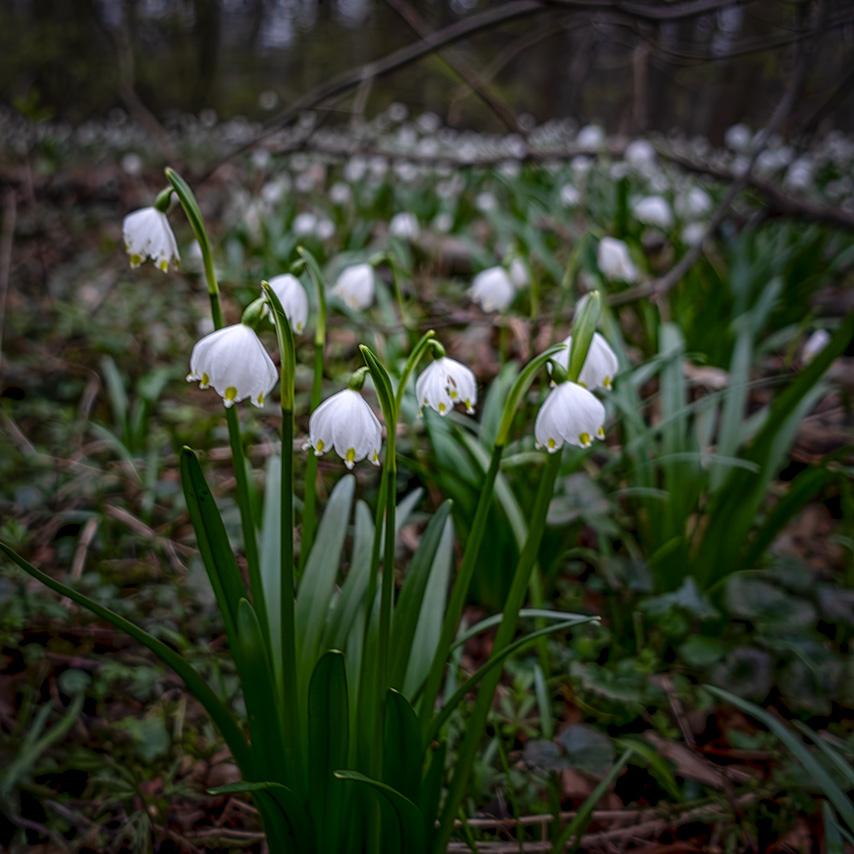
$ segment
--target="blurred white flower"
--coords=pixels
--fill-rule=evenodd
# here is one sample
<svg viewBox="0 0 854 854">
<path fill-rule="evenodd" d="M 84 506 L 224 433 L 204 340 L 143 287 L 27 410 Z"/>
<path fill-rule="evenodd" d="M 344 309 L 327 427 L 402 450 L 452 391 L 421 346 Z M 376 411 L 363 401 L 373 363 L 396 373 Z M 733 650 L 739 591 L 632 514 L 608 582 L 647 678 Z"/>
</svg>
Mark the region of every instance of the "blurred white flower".
<svg viewBox="0 0 854 854">
<path fill-rule="evenodd" d="M 415 214 L 410 212 L 401 212 L 393 216 L 389 224 L 389 235 L 405 240 L 414 241 L 418 240 L 420 233 L 420 228 L 418 220 Z"/>
<path fill-rule="evenodd" d="M 515 290 L 506 270 L 502 267 L 496 266 L 483 271 L 475 276 L 469 294 L 470 298 L 486 311 L 501 311 L 507 308 L 514 298 Z"/>
<path fill-rule="evenodd" d="M 694 246 L 698 244 L 703 240 L 706 230 L 706 225 L 700 222 L 692 222 L 685 226 L 681 234 L 682 241 L 688 246 Z"/>
<path fill-rule="evenodd" d="M 332 447 L 345 462 L 347 469 L 353 469 L 355 462 L 368 458 L 375 465 L 379 465 L 382 431 L 381 424 L 367 403 L 357 391 L 348 388 L 332 396 L 318 406 L 309 418 L 309 437 L 303 448 L 313 448 L 316 456 L 320 456 Z"/>
<path fill-rule="evenodd" d="M 130 257 L 131 267 L 138 267 L 146 258 L 151 258 L 164 273 L 168 271 L 170 264 L 180 260 L 176 241 L 166 215 L 153 207 L 148 207 L 128 214 L 123 220 L 123 237 L 126 250 Z"/>
<path fill-rule="evenodd" d="M 294 218 L 291 228 L 294 235 L 299 236 L 308 236 L 314 233 L 318 223 L 318 219 L 317 215 L 311 212 L 300 212 Z"/>
<path fill-rule="evenodd" d="M 271 278 L 268 283 L 277 296 L 292 329 L 298 333 L 302 333 L 308 318 L 308 298 L 304 287 L 298 278 L 291 274 L 283 274 Z M 272 312 L 269 319 L 273 322 Z"/>
<path fill-rule="evenodd" d="M 362 155 L 354 155 L 347 163 L 344 169 L 344 178 L 351 183 L 359 183 L 365 175 L 367 170 L 367 159 Z"/>
<path fill-rule="evenodd" d="M 814 331 L 804 345 L 801 354 L 801 359 L 804 364 L 809 364 L 827 345 L 831 338 L 830 334 L 824 329 Z"/>
<path fill-rule="evenodd" d="M 690 189 L 679 194 L 675 201 L 675 207 L 678 214 L 685 218 L 692 218 L 701 217 L 711 212 L 713 204 L 711 196 L 703 189 L 699 187 L 691 187 Z"/>
<path fill-rule="evenodd" d="M 352 196 L 351 188 L 345 183 L 339 181 L 332 185 L 329 192 L 331 202 L 336 205 L 346 205 L 350 200 Z"/>
<path fill-rule="evenodd" d="M 589 390 L 594 390 L 598 388 L 611 389 L 612 381 L 618 370 L 618 358 L 604 337 L 599 332 L 594 332 L 588 352 L 576 383 Z M 558 352 L 553 359 L 566 370 L 568 370 L 572 339 L 571 334 L 562 343 L 566 344 L 566 349 Z M 580 313 L 576 309 L 576 317 Z"/>
<path fill-rule="evenodd" d="M 605 141 L 605 135 L 604 131 L 600 126 L 591 124 L 584 127 L 579 131 L 576 140 L 576 145 L 583 150 L 590 151 L 598 151 L 603 145 Z"/>
<path fill-rule="evenodd" d="M 785 175 L 784 182 L 788 187 L 797 190 L 807 190 L 812 188 L 813 182 L 813 164 L 807 157 L 801 157 L 790 165 Z"/>
<path fill-rule="evenodd" d="M 432 227 L 436 232 L 443 233 L 449 233 L 453 227 L 453 217 L 448 211 L 442 211 L 435 216 L 432 222 Z"/>
<path fill-rule="evenodd" d="M 510 279 L 515 288 L 519 289 L 528 286 L 530 279 L 528 268 L 523 260 L 518 257 L 514 257 L 510 263 L 508 273 Z"/>
<path fill-rule="evenodd" d="M 631 283 L 637 281 L 639 276 L 637 268 L 631 259 L 627 245 L 621 240 L 610 237 L 605 237 L 600 240 L 597 249 L 597 258 L 599 269 L 607 279 L 623 281 Z"/>
<path fill-rule="evenodd" d="M 484 214 L 497 208 L 497 201 L 493 193 L 485 191 L 478 194 L 475 199 L 475 207 Z"/>
<path fill-rule="evenodd" d="M 120 165 L 123 171 L 127 174 L 133 176 L 139 176 L 143 168 L 143 162 L 141 157 L 135 152 L 129 152 L 121 157 Z"/>
<path fill-rule="evenodd" d="M 749 128 L 745 124 L 739 123 L 732 126 L 726 131 L 724 139 L 726 146 L 737 153 L 746 153 L 750 146 L 752 141 L 752 134 Z"/>
<path fill-rule="evenodd" d="M 634 167 L 642 170 L 646 170 L 654 164 L 656 159 L 656 153 L 654 147 L 646 140 L 640 138 L 629 143 L 626 147 L 624 154 L 625 161 Z"/>
<path fill-rule="evenodd" d="M 536 418 L 534 432 L 537 447 L 545 447 L 550 454 L 557 451 L 566 443 L 586 448 L 592 444 L 593 439 L 604 437 L 605 410 L 601 402 L 590 392 L 578 384 L 571 382 L 564 382 L 553 388 L 543 404 Z"/>
<path fill-rule="evenodd" d="M 580 200 L 580 193 L 578 189 L 571 184 L 565 184 L 560 191 L 560 201 L 563 206 L 568 207 L 573 207 L 577 206 Z"/>
<path fill-rule="evenodd" d="M 633 205 L 633 212 L 638 221 L 648 225 L 667 230 L 672 224 L 672 212 L 669 203 L 661 196 L 650 196 L 641 199 Z"/>
<path fill-rule="evenodd" d="M 202 389 L 212 386 L 222 397 L 226 407 L 249 398 L 255 406 L 262 407 L 266 397 L 273 388 L 278 378 L 277 369 L 254 330 L 241 323 L 214 331 L 198 341 L 192 351 L 187 381 L 199 381 Z"/>
<path fill-rule="evenodd" d="M 315 235 L 319 240 L 324 241 L 330 240 L 335 234 L 335 224 L 329 218 L 321 218 L 318 222 L 315 229 Z"/>
<path fill-rule="evenodd" d="M 345 268 L 340 274 L 330 293 L 342 299 L 347 305 L 356 310 L 364 310 L 373 303 L 375 286 L 373 269 L 367 262 Z"/>
<path fill-rule="evenodd" d="M 577 155 L 570 161 L 570 168 L 576 178 L 579 178 L 585 175 L 592 168 L 594 161 L 589 157 L 585 155 Z"/>
<path fill-rule="evenodd" d="M 472 371 L 460 363 L 448 357 L 442 357 L 433 361 L 419 376 L 416 383 L 416 397 L 419 407 L 428 406 L 444 416 L 451 410 L 456 403 L 463 403 L 468 414 L 473 414 L 477 396 L 476 380 Z"/>
</svg>

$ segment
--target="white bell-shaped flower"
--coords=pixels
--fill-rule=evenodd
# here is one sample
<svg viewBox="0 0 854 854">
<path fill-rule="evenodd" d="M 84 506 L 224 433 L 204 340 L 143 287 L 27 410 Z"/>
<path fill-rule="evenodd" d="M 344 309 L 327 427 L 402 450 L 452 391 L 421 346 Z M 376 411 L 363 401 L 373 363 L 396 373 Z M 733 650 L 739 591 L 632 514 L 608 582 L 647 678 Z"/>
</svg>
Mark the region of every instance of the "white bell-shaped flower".
<svg viewBox="0 0 854 854">
<path fill-rule="evenodd" d="M 602 335 L 595 331 L 589 349 L 577 381 L 579 385 L 590 390 L 598 388 L 610 389 L 619 365 L 617 357 L 613 350 Z M 561 343 L 566 344 L 566 349 L 559 352 L 553 357 L 554 361 L 562 366 L 564 370 L 568 370 L 572 339 L 572 334 Z"/>
<path fill-rule="evenodd" d="M 506 270 L 502 267 L 496 266 L 476 274 L 469 292 L 469 297 L 486 311 L 501 311 L 507 308 L 513 300 L 515 293 L 515 288 Z"/>
<path fill-rule="evenodd" d="M 473 414 L 477 396 L 477 386 L 475 377 L 471 370 L 457 361 L 447 357 L 442 357 L 435 360 L 421 373 L 416 382 L 416 396 L 419 406 L 428 406 L 445 416 L 457 402 L 464 404 L 468 414 Z"/>
<path fill-rule="evenodd" d="M 530 281 L 529 269 L 523 260 L 518 257 L 514 257 L 510 263 L 508 273 L 510 279 L 515 288 L 519 289 L 527 287 Z"/>
<path fill-rule="evenodd" d="M 646 139 L 637 139 L 629 143 L 626 147 L 624 154 L 625 161 L 632 166 L 642 171 L 649 169 L 654 165 L 656 158 L 656 152 L 653 146 Z"/>
<path fill-rule="evenodd" d="M 291 327 L 296 333 L 302 333 L 307 322 L 309 305 L 307 295 L 304 287 L 298 278 L 291 274 L 284 274 L 271 278 L 268 283 L 278 298 Z M 273 322 L 272 313 L 269 319 Z"/>
<path fill-rule="evenodd" d="M 355 463 L 367 458 L 375 465 L 379 465 L 382 431 L 381 424 L 367 403 L 357 391 L 348 388 L 327 399 L 311 414 L 309 421 L 309 437 L 303 447 L 314 449 L 315 455 L 319 456 L 332 447 L 344 461 L 347 468 L 352 469 Z"/>
<path fill-rule="evenodd" d="M 331 291 L 331 295 L 339 297 L 348 305 L 355 310 L 364 310 L 373 303 L 375 286 L 373 269 L 367 262 L 345 268 L 341 273 Z"/>
<path fill-rule="evenodd" d="M 200 388 L 213 387 L 222 397 L 227 408 L 248 398 L 256 407 L 263 407 L 265 399 L 275 385 L 278 378 L 278 371 L 254 330 L 245 324 L 239 323 L 213 332 L 198 341 L 192 351 L 187 381 L 200 381 Z"/>
<path fill-rule="evenodd" d="M 599 269 L 607 279 L 623 281 L 631 283 L 637 281 L 639 276 L 637 268 L 630 257 L 627 245 L 619 239 L 610 237 L 605 237 L 600 240 L 597 249 L 597 258 Z"/>
<path fill-rule="evenodd" d="M 389 224 L 389 234 L 394 237 L 404 240 L 411 241 L 417 241 L 420 235 L 420 226 L 417 218 L 415 214 L 410 212 L 402 212 L 395 215 L 391 220 Z"/>
<path fill-rule="evenodd" d="M 691 187 L 690 189 L 683 192 L 678 195 L 675 202 L 677 213 L 684 218 L 688 219 L 692 219 L 705 216 L 711 212 L 713 205 L 713 200 L 706 190 L 700 187 Z"/>
<path fill-rule="evenodd" d="M 542 406 L 536 418 L 534 431 L 537 447 L 545 447 L 550 454 L 556 452 L 566 443 L 582 447 L 589 447 L 595 438 L 604 438 L 605 407 L 592 393 L 575 383 L 567 381 L 558 385 L 552 389 Z"/>
<path fill-rule="evenodd" d="M 819 329 L 814 331 L 805 343 L 802 349 L 801 358 L 803 364 L 809 364 L 827 345 L 831 338 L 829 332 L 823 329 Z"/>
<path fill-rule="evenodd" d="M 130 257 L 131 266 L 136 268 L 149 257 L 165 274 L 173 260 L 176 264 L 180 259 L 176 241 L 168 221 L 166 214 L 153 207 L 147 207 L 128 214 L 123 220 L 123 237 L 126 249 Z"/>
<path fill-rule="evenodd" d="M 639 222 L 658 228 L 667 229 L 672 225 L 673 218 L 671 208 L 668 202 L 661 196 L 656 195 L 643 198 L 637 201 L 633 206 L 634 215 Z"/>
</svg>

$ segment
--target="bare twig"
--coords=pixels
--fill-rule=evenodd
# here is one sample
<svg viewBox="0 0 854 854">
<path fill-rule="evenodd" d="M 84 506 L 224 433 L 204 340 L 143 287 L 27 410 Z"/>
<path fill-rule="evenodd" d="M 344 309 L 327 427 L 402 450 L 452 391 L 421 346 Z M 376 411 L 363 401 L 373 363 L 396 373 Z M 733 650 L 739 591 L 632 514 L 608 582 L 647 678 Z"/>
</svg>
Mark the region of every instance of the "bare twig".
<svg viewBox="0 0 854 854">
<path fill-rule="evenodd" d="M 484 83 L 480 80 L 479 76 L 462 58 L 456 57 L 448 50 L 440 50 L 436 52 L 444 62 L 463 79 L 470 88 L 512 133 L 523 133 L 517 122 L 513 112 L 499 99 L 492 94 Z M 414 8 L 405 0 L 386 0 L 387 4 L 399 14 L 422 40 L 430 37 L 430 32 L 425 22 Z"/>
<path fill-rule="evenodd" d="M 711 218 L 701 240 L 697 241 L 673 267 L 660 278 L 612 296 L 610 304 L 619 304 L 647 297 L 659 299 L 676 285 L 700 257 L 705 242 L 723 223 L 734 200 L 750 181 L 751 173 L 759 156 L 790 113 L 808 71 L 811 54 L 805 45 L 788 85 L 771 118 L 756 140 L 749 161 L 744 170 L 732 183 Z M 823 30 L 824 15 L 819 13 L 817 23 L 810 31 L 814 38 Z"/>
</svg>

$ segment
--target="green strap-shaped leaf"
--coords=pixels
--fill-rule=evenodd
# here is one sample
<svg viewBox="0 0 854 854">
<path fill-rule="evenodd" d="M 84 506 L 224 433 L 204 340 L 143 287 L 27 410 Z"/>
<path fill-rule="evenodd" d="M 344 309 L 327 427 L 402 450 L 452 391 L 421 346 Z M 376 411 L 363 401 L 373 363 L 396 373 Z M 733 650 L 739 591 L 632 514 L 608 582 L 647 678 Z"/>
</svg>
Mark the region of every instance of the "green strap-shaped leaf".
<svg viewBox="0 0 854 854">
<path fill-rule="evenodd" d="M 511 643 L 502 649 L 497 655 L 493 655 L 489 660 L 461 685 L 451 698 L 446 701 L 437 715 L 430 722 L 426 735 L 425 743 L 429 744 L 437 735 L 453 710 L 481 679 L 506 660 L 509 656 L 518 651 L 540 637 L 586 623 L 597 621 L 599 617 L 583 617 L 565 621 L 535 631 Z"/>
<path fill-rule="evenodd" d="M 4 544 L 0 542 L 0 550 L 19 567 L 48 587 L 94 613 L 148 648 L 180 677 L 190 691 L 204 707 L 225 740 L 243 774 L 251 777 L 254 766 L 248 744 L 234 716 L 201 676 L 181 655 L 158 639 L 121 616 L 70 587 L 57 581 L 29 563 Z"/>
<path fill-rule="evenodd" d="M 343 837 L 348 831 L 346 800 L 348 793 L 346 785 L 334 777 L 335 770 L 347 763 L 349 744 L 349 707 L 344 655 L 337 651 L 329 651 L 319 659 L 310 681 L 308 722 L 309 730 L 309 809 L 316 829 L 319 851 L 337 852 L 345 849 Z"/>
<path fill-rule="evenodd" d="M 260 800 L 266 796 L 267 807 L 274 806 L 276 811 L 287 823 L 287 832 L 294 844 L 293 850 L 302 854 L 320 850 L 315 846 L 310 822 L 299 800 L 292 791 L 280 783 L 267 781 L 241 781 L 209 789 L 208 793 L 213 795 L 228 794 L 249 793 Z M 269 832 L 265 821 L 265 830 Z"/>
<path fill-rule="evenodd" d="M 422 755 L 419 723 L 414 711 L 403 695 L 397 691 L 390 689 L 386 692 L 384 716 L 383 765 L 383 781 L 414 803 L 418 803 L 420 799 L 420 790 Z"/>
<path fill-rule="evenodd" d="M 705 688 L 716 697 L 757 719 L 776 735 L 790 751 L 829 799 L 850 828 L 854 828 L 854 805 L 821 763 L 808 751 L 803 743 L 786 725 L 759 706 L 743 699 L 721 688 L 706 685 Z"/>
<path fill-rule="evenodd" d="M 439 508 L 431 519 L 415 552 L 395 609 L 391 641 L 390 662 L 391 684 L 398 689 L 403 687 L 422 602 L 438 549 L 443 537 L 444 527 L 453 503 L 448 499 Z"/>
<path fill-rule="evenodd" d="M 397 819 L 398 827 L 389 827 L 385 821 L 382 830 L 382 854 L 400 849 L 408 854 L 421 854 L 424 850 L 423 817 L 417 806 L 399 792 L 387 785 L 355 771 L 339 770 L 334 773 L 338 779 L 351 781 L 373 793 L 382 805 L 392 810 Z"/>
<path fill-rule="evenodd" d="M 330 604 L 341 563 L 341 559 L 355 487 L 355 477 L 347 475 L 337 483 L 330 496 L 318 529 L 317 536 L 302 577 L 296 601 L 295 616 L 301 682 L 306 689 L 318 655 L 318 646 L 329 616 Z M 300 696 L 306 696 L 301 688 Z"/>
<path fill-rule="evenodd" d="M 256 613 L 247 599 L 241 598 L 238 605 L 237 640 L 233 652 L 243 690 L 249 723 L 249 729 L 253 752 L 256 759 L 256 773 L 264 778 L 288 784 L 295 790 L 300 791 L 300 769 L 294 766 L 294 757 L 286 757 L 282 736 L 283 729 L 280 714 L 280 697 L 277 691 L 270 660 Z"/>
<path fill-rule="evenodd" d="M 432 837 L 435 832 L 435 816 L 438 815 L 440 798 L 444 779 L 445 765 L 447 750 L 447 742 L 443 740 L 438 745 L 433 752 L 429 767 L 424 777 L 421 787 L 421 794 L 419 805 L 424 821 L 425 850 L 430 850 L 432 846 Z"/>
<path fill-rule="evenodd" d="M 208 486 L 195 453 L 185 445 L 180 456 L 180 471 L 182 485 L 189 513 L 195 532 L 201 556 L 216 597 L 218 607 L 223 618 L 230 644 L 234 644 L 237 636 L 236 629 L 239 600 L 246 597 L 246 590 L 214 498 Z"/>
</svg>

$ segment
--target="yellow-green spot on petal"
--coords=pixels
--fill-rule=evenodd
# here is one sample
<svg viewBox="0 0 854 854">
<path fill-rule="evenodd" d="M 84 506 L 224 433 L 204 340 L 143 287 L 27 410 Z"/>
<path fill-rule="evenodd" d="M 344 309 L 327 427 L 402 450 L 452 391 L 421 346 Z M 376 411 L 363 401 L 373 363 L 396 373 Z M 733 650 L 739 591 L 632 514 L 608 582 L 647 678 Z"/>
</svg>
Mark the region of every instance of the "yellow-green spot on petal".
<svg viewBox="0 0 854 854">
<path fill-rule="evenodd" d="M 611 387 L 611 379 L 609 376 L 605 376 L 603 380 L 603 386 L 608 389 L 612 388 Z"/>
<path fill-rule="evenodd" d="M 164 273 L 168 271 L 168 260 L 164 259 L 159 262 L 159 266 L 160 268 Z"/>
<path fill-rule="evenodd" d="M 589 433 L 584 432 L 579 435 L 579 440 L 582 447 L 588 447 L 591 443 L 591 439 Z"/>
<path fill-rule="evenodd" d="M 444 414 L 446 410 L 446 406 L 444 402 L 440 402 L 438 408 L 438 412 L 439 410 L 440 414 Z"/>
<path fill-rule="evenodd" d="M 237 395 L 237 390 L 235 386 L 230 386 L 225 389 L 224 396 L 224 400 L 235 402 Z"/>
<path fill-rule="evenodd" d="M 348 463 L 352 464 L 355 460 L 355 448 L 349 448 L 346 453 L 345 460 Z"/>
<path fill-rule="evenodd" d="M 133 267 L 136 267 L 140 265 L 142 260 L 140 254 L 131 254 L 130 258 L 130 262 Z"/>
<path fill-rule="evenodd" d="M 454 389 L 450 389 L 449 387 L 448 392 L 449 390 L 449 395 L 452 399 L 457 400 L 458 398 L 458 392 Z"/>
<path fill-rule="evenodd" d="M 316 444 L 315 449 L 318 454 L 322 453 L 324 449 L 325 445 L 324 441 L 321 439 L 319 439 Z"/>
<path fill-rule="evenodd" d="M 372 458 L 372 462 L 377 463 L 378 461 L 378 455 L 377 451 L 374 451 L 373 454 Z"/>
<path fill-rule="evenodd" d="M 201 385 L 204 386 L 208 386 L 210 381 L 209 376 L 207 373 L 203 372 L 201 380 Z"/>
<path fill-rule="evenodd" d="M 264 402 L 264 395 L 263 393 L 259 393 L 257 400 L 258 406 L 262 406 Z"/>
<path fill-rule="evenodd" d="M 555 439 L 550 437 L 547 441 L 547 446 L 549 450 L 554 450 L 556 447 L 556 443 Z"/>
<path fill-rule="evenodd" d="M 579 380 L 577 384 L 583 388 L 587 388 L 586 384 L 580 381 Z"/>
<path fill-rule="evenodd" d="M 600 426 L 598 430 L 598 435 L 600 438 L 604 438 L 605 434 L 605 432 L 603 426 Z"/>
</svg>

